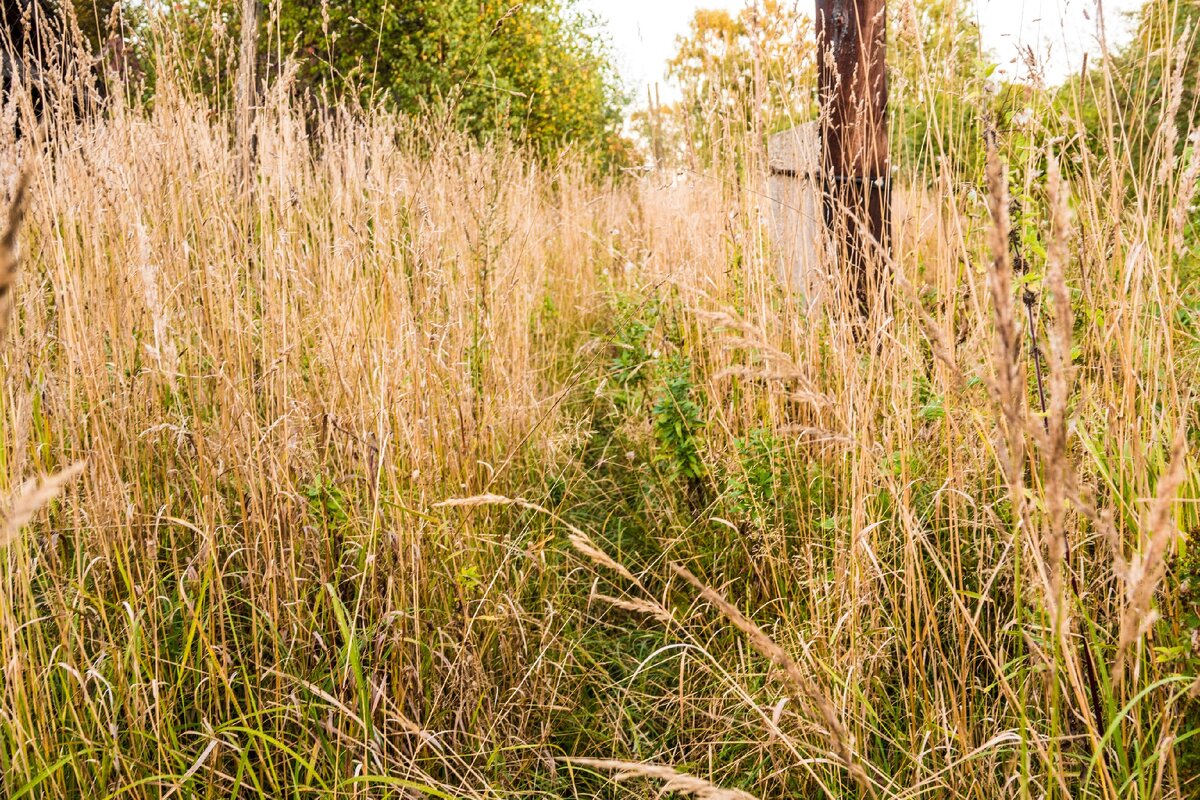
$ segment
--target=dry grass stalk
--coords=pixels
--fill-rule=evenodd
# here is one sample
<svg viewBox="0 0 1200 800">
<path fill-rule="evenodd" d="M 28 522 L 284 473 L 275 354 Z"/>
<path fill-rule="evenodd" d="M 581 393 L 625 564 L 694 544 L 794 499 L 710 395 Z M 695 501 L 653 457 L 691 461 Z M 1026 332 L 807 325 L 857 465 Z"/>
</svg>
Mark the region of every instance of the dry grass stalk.
<svg viewBox="0 0 1200 800">
<path fill-rule="evenodd" d="M 1027 420 L 1025 410 L 1025 373 L 1021 356 L 1021 332 L 1014 300 L 1014 271 L 1010 243 L 1011 226 L 1007 170 L 998 153 L 994 137 L 989 135 L 987 146 L 988 205 L 992 223 L 989 227 L 989 244 L 992 255 L 991 269 L 987 273 L 995 330 L 992 357 L 994 377 L 990 386 L 995 404 L 1000 413 L 1000 433 L 996 445 L 1013 509 L 1016 536 L 1033 537 L 1032 560 L 1037 577 L 1050 595 L 1056 597 L 1043 553 L 1042 543 L 1036 540 L 1025 476 Z"/>
<path fill-rule="evenodd" d="M 832 749 L 851 775 L 868 794 L 875 796 L 874 789 L 861 765 L 856 762 L 849 733 L 840 719 L 832 702 L 792 657 L 765 632 L 718 592 L 702 582 L 684 566 L 672 562 L 671 569 L 701 593 L 702 598 L 714 606 L 739 630 L 745 634 L 754 648 L 781 670 L 793 695 L 793 702 L 816 711 L 826 728 Z"/>
<path fill-rule="evenodd" d="M 793 357 L 771 342 L 769 337 L 759 328 L 727 312 L 708 311 L 693 307 L 688 310 L 699 319 L 735 334 L 722 336 L 722 346 L 728 350 L 747 349 L 757 354 L 762 361 L 762 367 L 732 366 L 722 369 L 713 376 L 713 380 L 735 377 L 791 384 L 794 388 L 787 390 L 787 396 L 818 409 L 838 408 L 832 399 L 820 389 L 813 377 L 812 370 L 800 366 Z"/>
<path fill-rule="evenodd" d="M 5 338 L 11 319 L 15 283 L 19 267 L 17 236 L 25 212 L 29 175 L 29 170 L 21 170 L 12 194 L 6 227 L 0 239 L 0 339 Z M 26 525 L 37 511 L 58 496 L 65 485 L 82 472 L 86 462 L 81 461 L 55 474 L 38 479 L 31 479 L 22 484 L 0 526 L 0 547 L 8 546 L 16 540 L 22 527 Z M 23 436 L 17 440 L 23 443 Z M 21 459 L 13 459 L 19 463 Z"/>
<path fill-rule="evenodd" d="M 174 381 L 178 372 L 178 349 L 170 335 L 170 318 L 160 285 L 160 271 L 156 265 L 146 225 L 140 222 L 136 225 L 137 271 L 143 300 L 151 316 L 153 341 L 146 344 L 147 353 L 153 358 L 159 369 L 170 381 Z"/>
<path fill-rule="evenodd" d="M 658 620 L 668 627 L 672 626 L 675 621 L 669 610 L 657 603 L 633 598 L 619 598 L 592 591 L 594 592 L 589 596 L 591 600 L 598 601 L 629 612 L 648 615 Z"/>
<path fill-rule="evenodd" d="M 436 503 L 434 508 L 468 508 L 486 506 L 514 506 L 537 512 L 546 516 L 567 528 L 569 541 L 575 549 L 596 563 L 615 572 L 641 588 L 641 583 L 632 573 L 597 546 L 587 534 L 577 527 L 563 520 L 560 516 L 538 504 L 521 498 L 510 498 L 495 494 L 483 494 L 465 498 L 454 498 Z"/>
<path fill-rule="evenodd" d="M 1064 584 L 1064 572 L 1070 576 L 1070 587 L 1075 596 L 1081 595 L 1080 584 L 1071 562 L 1067 512 L 1068 502 L 1075 502 L 1085 515 L 1096 516 L 1090 505 L 1079 499 L 1076 474 L 1068 458 L 1067 443 L 1068 405 L 1073 385 L 1072 339 L 1073 329 L 1070 292 L 1066 282 L 1070 235 L 1069 192 L 1063 181 L 1058 158 L 1052 153 L 1048 159 L 1048 194 L 1051 217 L 1051 228 L 1044 284 L 1049 293 L 1053 317 L 1050 328 L 1048 355 L 1049 399 L 1044 427 L 1031 426 L 1032 432 L 1042 443 L 1041 451 L 1044 471 L 1047 536 L 1044 543 L 1048 584 L 1046 596 L 1055 635 L 1066 665 L 1066 673 L 1077 707 L 1091 709 L 1088 715 L 1091 736 L 1099 737 L 1105 724 L 1094 655 L 1086 637 L 1082 641 L 1082 676 L 1076 646 L 1071 638 L 1072 621 Z"/>
<path fill-rule="evenodd" d="M 80 461 L 53 475 L 28 480 L 19 489 L 11 507 L 0 528 L 0 547 L 8 546 L 15 541 L 22 527 L 29 523 L 35 513 L 58 496 L 66 485 L 83 471 L 87 463 Z"/>
<path fill-rule="evenodd" d="M 1160 159 L 1158 177 L 1158 182 L 1163 185 L 1169 185 L 1176 168 L 1177 158 L 1175 151 L 1178 134 L 1177 119 L 1184 91 L 1185 73 L 1187 68 L 1191 39 L 1191 19 L 1185 23 L 1185 28 L 1171 52 L 1171 61 L 1172 67 L 1167 86 L 1167 104 L 1160 122 L 1159 135 Z"/>
<path fill-rule="evenodd" d="M 1125 678 L 1130 648 L 1159 618 L 1153 607 L 1153 598 L 1166 572 L 1168 555 L 1180 536 L 1173 515 L 1173 508 L 1178 491 L 1186 477 L 1187 448 L 1186 425 L 1180 422 L 1173 444 L 1170 462 L 1159 478 L 1155 497 L 1150 504 L 1141 527 L 1139 549 L 1129 561 L 1125 581 L 1125 604 L 1121 614 L 1117 659 L 1114 669 L 1114 684 L 1121 685 Z"/>
<path fill-rule="evenodd" d="M 1013 266 L 1009 249 L 1010 219 L 1006 169 L 1000 158 L 994 141 L 989 137 L 987 153 L 988 204 L 992 222 L 989 232 L 989 243 L 992 255 L 992 264 L 988 276 L 995 326 L 993 394 L 1008 426 L 1004 443 L 1004 464 L 1014 501 L 1023 504 L 1023 484 L 1024 440 L 1022 431 L 1024 413 L 1023 374 L 1020 357 L 1020 333 L 1013 300 Z"/>
<path fill-rule="evenodd" d="M 598 564 L 614 571 L 636 585 L 641 586 L 640 581 L 626 568 L 617 562 L 600 548 L 585 534 L 577 528 L 572 527 L 568 538 L 573 547 L 579 552 Z"/>
<path fill-rule="evenodd" d="M 1049 603 L 1056 632 L 1062 634 L 1066 610 L 1063 589 L 1063 568 L 1068 546 L 1066 541 L 1067 475 L 1069 468 L 1067 457 L 1067 409 L 1072 383 L 1071 349 L 1072 345 L 1072 322 L 1069 292 L 1065 278 L 1070 230 L 1066 196 L 1057 159 L 1051 154 L 1048 167 L 1048 191 L 1051 214 L 1051 234 L 1047 255 L 1045 283 L 1050 295 L 1053 317 L 1048 351 L 1049 401 L 1046 425 L 1046 446 L 1043 451 L 1047 488 L 1047 504 L 1049 535 L 1045 544 L 1050 581 Z"/>
<path fill-rule="evenodd" d="M 18 175 L 9 206 L 6 225 L 3 234 L 0 238 L 0 340 L 6 336 L 10 322 L 13 308 L 13 294 L 19 267 L 19 250 L 17 242 L 17 235 L 26 210 L 26 199 L 29 180 L 29 170 L 22 170 Z"/>
<path fill-rule="evenodd" d="M 1172 247 L 1177 255 L 1182 255 L 1185 244 L 1185 231 L 1189 215 L 1196 197 L 1197 188 L 1200 177 L 1200 129 L 1193 129 L 1189 134 L 1188 139 L 1192 146 L 1190 158 L 1180 177 L 1175 204 L 1172 210 Z"/>
<path fill-rule="evenodd" d="M 718 382 L 735 377 L 750 381 L 763 381 L 769 384 L 773 383 L 785 385 L 797 382 L 797 375 L 789 370 L 768 369 L 745 366 L 733 366 L 722 369 L 711 377 L 711 381 Z M 776 390 L 778 395 L 806 404 L 816 410 L 833 408 L 832 400 L 824 393 L 802 387 Z"/>
<path fill-rule="evenodd" d="M 237 80 L 237 136 L 239 149 L 241 189 L 248 190 L 252 184 L 254 160 L 254 149 L 253 132 L 257 91 L 257 59 L 260 6 L 259 0 L 242 0 Z"/>
<path fill-rule="evenodd" d="M 963 387 L 962 371 L 955 355 L 954 343 L 928 311 L 924 307 L 915 288 L 898 269 L 894 274 L 894 284 L 898 293 L 908 300 L 908 306 L 917 316 L 923 332 L 928 340 L 935 357 L 947 367 L 947 376 L 952 387 L 957 390 Z"/>
<path fill-rule="evenodd" d="M 814 444 L 834 445 L 845 448 L 853 446 L 855 442 L 854 438 L 850 435 L 838 433 L 817 427 L 801 425 L 783 425 L 778 428 L 778 433 L 799 437 L 807 443 Z"/>
<path fill-rule="evenodd" d="M 647 778 L 661 782 L 660 794 L 675 793 L 696 797 L 700 800 L 756 800 L 755 796 L 743 791 L 719 787 L 706 780 L 659 765 L 603 759 L 583 758 L 559 758 L 559 762 L 613 773 L 613 780 L 619 782 L 635 778 Z"/>
</svg>

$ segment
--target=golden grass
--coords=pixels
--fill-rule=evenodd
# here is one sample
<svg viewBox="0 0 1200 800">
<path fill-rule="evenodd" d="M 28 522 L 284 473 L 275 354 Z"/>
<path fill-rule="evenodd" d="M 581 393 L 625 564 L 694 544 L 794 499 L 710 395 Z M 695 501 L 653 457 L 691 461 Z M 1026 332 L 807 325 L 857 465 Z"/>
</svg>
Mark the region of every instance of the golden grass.
<svg viewBox="0 0 1200 800">
<path fill-rule="evenodd" d="M 1034 155 L 996 143 L 978 183 L 963 186 L 936 172 L 903 187 L 891 260 L 895 299 L 864 326 L 845 287 L 816 309 L 782 285 L 756 174 L 686 172 L 602 181 L 569 158 L 545 164 L 502 142 L 480 145 L 376 110 L 304 116 L 283 85 L 271 85 L 254 116 L 253 192 L 242 192 L 246 155 L 238 109 L 213 109 L 162 71 L 152 107 L 114 99 L 105 116 L 55 136 L 37 159 L 28 140 L 5 144 L 11 163 L 32 163 L 19 274 L 11 234 L 0 240 L 0 274 L 14 314 L 5 334 L 0 422 L 8 490 L 33 471 L 58 477 L 30 484 L 5 524 L 34 523 L 5 550 L 0 578 L 0 785 L 4 794 L 46 797 L 643 797 L 667 790 L 711 798 L 822 796 L 1156 798 L 1195 796 L 1195 667 L 1184 547 L 1196 525 L 1191 388 L 1197 373 L 1195 306 L 1180 244 L 1198 162 L 1137 176 L 1118 148 L 1084 152 L 1065 178 L 1049 133 Z M 1013 270 L 1009 192 L 1044 197 L 1044 276 L 1029 282 Z M 696 441 L 704 470 L 681 479 L 672 431 Z M 1042 415 L 1029 319 L 1049 387 Z M 80 473 L 43 520 L 30 515 Z"/>
</svg>

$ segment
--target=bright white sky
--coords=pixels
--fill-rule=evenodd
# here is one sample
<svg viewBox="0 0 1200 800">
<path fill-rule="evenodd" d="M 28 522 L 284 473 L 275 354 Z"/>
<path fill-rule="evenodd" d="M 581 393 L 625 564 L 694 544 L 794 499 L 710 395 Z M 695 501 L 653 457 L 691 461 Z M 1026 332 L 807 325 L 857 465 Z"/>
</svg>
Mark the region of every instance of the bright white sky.
<svg viewBox="0 0 1200 800">
<path fill-rule="evenodd" d="M 1020 77 L 1025 72 L 1017 49 L 1031 45 L 1045 67 L 1046 78 L 1052 84 L 1079 67 L 1083 52 L 1098 53 L 1096 0 L 963 0 L 973 3 L 985 45 L 994 55 L 1005 75 Z M 696 8 L 724 8 L 735 12 L 750 0 L 581 0 L 581 6 L 607 19 L 607 30 L 615 48 L 622 73 L 638 104 L 645 104 L 646 86 L 661 81 L 660 92 L 664 100 L 674 99 L 678 93 L 664 81 L 665 65 L 674 51 L 676 37 L 685 33 Z M 1139 9 L 1142 0 L 1103 0 L 1104 15 L 1110 48 L 1128 39 L 1131 27 L 1125 13 Z M 799 0 L 806 5 L 815 6 L 814 0 Z"/>
</svg>

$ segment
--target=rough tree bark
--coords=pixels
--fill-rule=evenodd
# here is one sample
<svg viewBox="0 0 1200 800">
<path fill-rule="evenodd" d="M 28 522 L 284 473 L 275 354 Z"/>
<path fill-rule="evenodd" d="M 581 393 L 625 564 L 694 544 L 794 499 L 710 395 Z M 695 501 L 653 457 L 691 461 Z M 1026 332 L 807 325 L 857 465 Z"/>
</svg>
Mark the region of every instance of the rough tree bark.
<svg viewBox="0 0 1200 800">
<path fill-rule="evenodd" d="M 890 237 L 890 171 L 887 123 L 888 91 L 886 69 L 886 0 L 816 0 L 816 25 L 821 143 L 821 169 L 824 215 L 857 302 L 864 316 L 887 303 L 884 265 Z"/>
</svg>

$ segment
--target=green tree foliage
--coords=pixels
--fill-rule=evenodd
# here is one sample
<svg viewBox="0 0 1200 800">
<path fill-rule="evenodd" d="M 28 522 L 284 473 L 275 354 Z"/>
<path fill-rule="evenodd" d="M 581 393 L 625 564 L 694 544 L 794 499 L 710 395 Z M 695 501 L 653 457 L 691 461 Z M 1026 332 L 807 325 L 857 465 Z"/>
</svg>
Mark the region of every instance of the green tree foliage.
<svg viewBox="0 0 1200 800">
<path fill-rule="evenodd" d="M 572 145 L 611 161 L 621 156 L 621 96 L 605 41 L 596 33 L 594 21 L 575 7 L 574 0 L 403 0 L 331 0 L 309 3 L 285 3 L 265 46 L 296 53 L 302 60 L 301 80 L 312 89 L 350 92 L 368 102 L 386 102 L 407 113 L 452 112 L 453 119 L 476 135 L 485 136 L 499 130 L 511 131 L 543 151 Z"/>
<path fill-rule="evenodd" d="M 72 0 L 71 5 L 80 31 L 94 51 L 99 51 L 108 40 L 110 32 L 109 28 L 114 9 L 121 5 L 119 0 Z"/>
<path fill-rule="evenodd" d="M 1148 0 L 1136 15 L 1135 34 L 1127 44 L 1108 57 L 1108 62 L 1071 77 L 1056 93 L 1055 101 L 1065 118 L 1080 120 L 1072 129 L 1064 131 L 1065 168 L 1077 178 L 1086 174 L 1106 173 L 1130 195 L 1141 194 L 1137 201 L 1143 213 L 1157 219 L 1174 243 L 1180 259 L 1176 267 L 1182 286 L 1195 293 L 1200 285 L 1200 218 L 1181 196 L 1189 179 L 1184 179 L 1195 157 L 1200 97 L 1200 49 L 1196 46 L 1200 27 L 1200 0 Z M 1149 191 L 1152 186 L 1166 187 L 1161 191 Z"/>
<path fill-rule="evenodd" d="M 669 75 L 680 83 L 684 98 L 674 112 L 679 118 L 675 124 L 688 130 L 703 160 L 708 161 L 718 152 L 737 149 L 717 146 L 722 142 L 738 145 L 749 135 L 757 137 L 791 127 L 815 116 L 816 83 L 815 50 L 811 17 L 796 0 L 758 0 L 734 15 L 724 10 L 696 10 L 687 34 L 678 40 L 676 54 L 669 63 Z"/>
<path fill-rule="evenodd" d="M 1095 70 L 1086 77 L 1076 76 L 1060 92 L 1060 102 L 1077 102 L 1086 125 L 1091 152 L 1121 159 L 1133 175 L 1157 169 L 1166 161 L 1170 167 L 1188 145 L 1188 133 L 1196 126 L 1200 84 L 1200 52 L 1195 45 L 1200 19 L 1200 0 L 1149 0 L 1138 13 L 1136 33 L 1127 45 L 1111 57 L 1110 82 L 1097 77 Z"/>
<path fill-rule="evenodd" d="M 978 28 L 970 17 L 967 4 L 953 0 L 918 0 L 910 4 L 897 4 L 889 51 L 889 98 L 892 162 L 903 174 L 914 178 L 941 163 L 950 167 L 955 178 L 968 180 L 978 173 L 982 157 L 986 110 L 992 105 L 991 91 L 995 87 L 986 80 L 990 70 L 981 47 Z"/>
<path fill-rule="evenodd" d="M 108 21 L 113 10 L 118 4 L 117 0 L 18 0 L 4 0 L 1 16 L 5 31 L 11 36 L 18 30 L 25 31 L 25 20 L 33 21 L 27 32 L 34 38 L 44 33 L 40 28 L 44 28 L 57 37 L 74 22 L 94 51 L 106 40 Z M 14 45 L 20 46 L 22 42 L 13 41 Z"/>
<path fill-rule="evenodd" d="M 747 134 L 764 135 L 814 119 L 817 113 L 815 41 L 809 3 L 757 0 L 736 14 L 721 10 L 698 10 L 669 65 L 671 76 L 680 82 L 684 98 L 679 107 L 637 117 L 648 138 L 671 139 L 682 129 L 706 163 L 714 153 L 736 149 L 716 146 L 719 142 L 743 142 Z M 919 0 L 905 4 L 893 4 L 897 19 L 892 20 L 888 55 L 893 162 L 909 175 L 947 158 L 958 173 L 971 174 L 982 152 L 983 110 L 989 106 L 987 71 L 977 28 L 969 17 L 969 5 L 952 0 Z"/>
<path fill-rule="evenodd" d="M 664 363 L 665 382 L 653 406 L 654 434 L 660 448 L 658 460 L 667 465 L 673 477 L 681 478 L 693 485 L 707 474 L 701 455 L 700 435 L 705 425 L 702 409 L 696 398 L 690 363 L 680 356 L 675 356 Z"/>
</svg>

